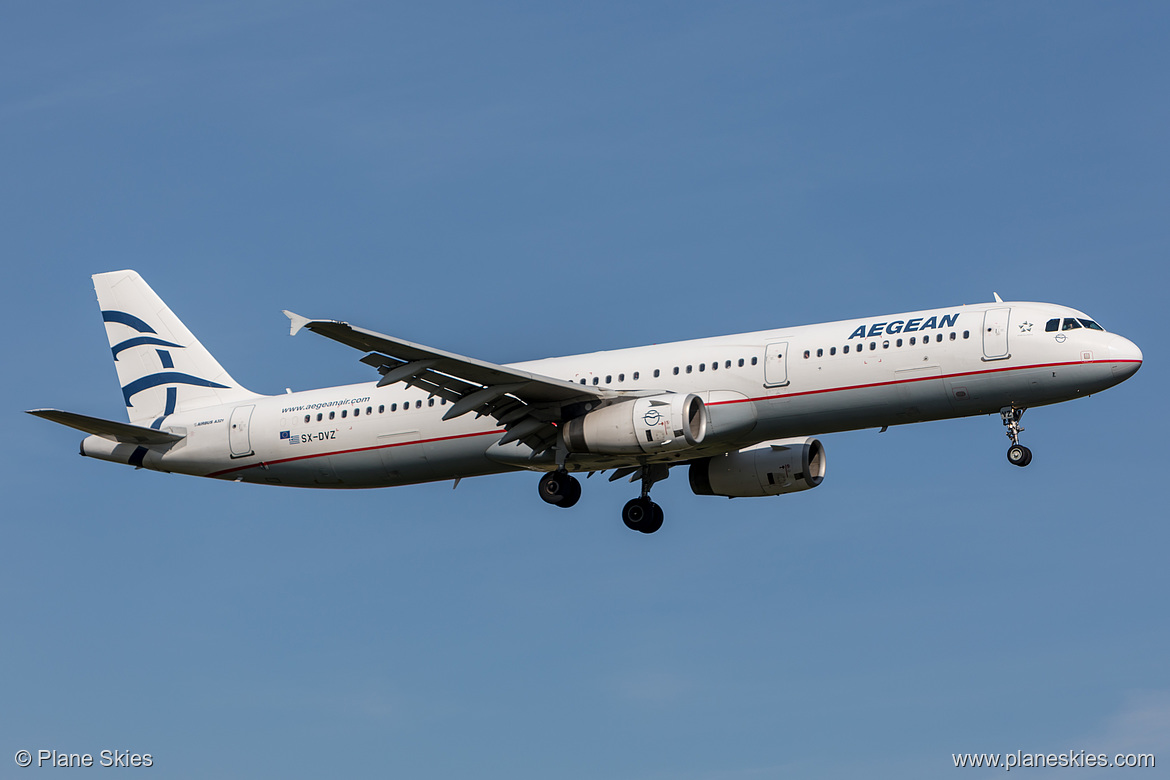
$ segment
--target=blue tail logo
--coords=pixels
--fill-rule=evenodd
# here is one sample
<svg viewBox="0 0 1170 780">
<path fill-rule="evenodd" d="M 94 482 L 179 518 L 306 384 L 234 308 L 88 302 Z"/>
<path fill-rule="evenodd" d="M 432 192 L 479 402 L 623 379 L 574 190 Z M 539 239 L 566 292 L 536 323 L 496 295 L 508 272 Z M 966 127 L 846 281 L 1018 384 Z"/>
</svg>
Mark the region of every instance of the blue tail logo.
<svg viewBox="0 0 1170 780">
<path fill-rule="evenodd" d="M 139 392 L 162 385 L 171 385 L 167 390 L 164 414 L 155 421 L 151 427 L 158 428 L 164 418 L 174 412 L 177 400 L 177 385 L 187 385 L 222 389 L 228 386 L 188 374 L 174 371 L 163 371 L 138 378 L 122 388 L 126 406 L 132 407 L 131 397 Z M 115 362 L 122 351 L 141 346 L 166 347 L 172 349 L 184 349 L 183 345 L 173 343 L 154 336 L 136 336 L 121 342 L 111 348 Z M 156 334 L 155 330 L 139 318 L 125 312 L 113 310 L 102 310 L 103 322 L 114 322 L 128 326 L 141 333 Z M 170 352 L 165 349 L 155 349 L 163 369 L 171 369 L 175 366 Z"/>
</svg>

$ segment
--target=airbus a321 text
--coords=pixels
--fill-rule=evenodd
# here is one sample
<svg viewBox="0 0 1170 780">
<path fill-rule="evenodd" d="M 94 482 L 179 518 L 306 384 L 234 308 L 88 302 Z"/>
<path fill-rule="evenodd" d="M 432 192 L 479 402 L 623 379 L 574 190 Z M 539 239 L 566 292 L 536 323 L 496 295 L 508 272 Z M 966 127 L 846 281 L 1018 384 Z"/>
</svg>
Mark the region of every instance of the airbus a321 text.
<svg viewBox="0 0 1170 780">
<path fill-rule="evenodd" d="M 816 434 L 999 413 L 1011 443 L 1008 461 L 1026 467 L 1033 455 L 1018 441 L 1024 409 L 1075 399 L 1110 388 L 1133 375 L 1143 362 L 1139 347 L 1075 309 L 1046 303 L 1002 302 L 960 306 L 500 365 L 431 348 L 335 320 L 310 319 L 287 311 L 293 335 L 304 328 L 358 350 L 379 381 L 271 396 L 255 394 L 236 382 L 139 276 L 130 270 L 96 274 L 93 279 L 130 422 L 117 422 L 46 408 L 29 413 L 92 434 L 81 442 L 81 455 L 147 469 L 261 484 L 319 488 L 365 488 L 403 485 L 522 470 L 540 472 L 539 496 L 562 509 L 578 503 L 582 487 L 574 472 L 610 472 L 610 479 L 640 480 L 641 492 L 623 507 L 623 521 L 631 529 L 651 534 L 662 526 L 663 512 L 648 493 L 674 467 L 686 465 L 694 494 L 733 497 L 773 496 L 817 487 L 826 475 L 825 451 Z"/>
</svg>

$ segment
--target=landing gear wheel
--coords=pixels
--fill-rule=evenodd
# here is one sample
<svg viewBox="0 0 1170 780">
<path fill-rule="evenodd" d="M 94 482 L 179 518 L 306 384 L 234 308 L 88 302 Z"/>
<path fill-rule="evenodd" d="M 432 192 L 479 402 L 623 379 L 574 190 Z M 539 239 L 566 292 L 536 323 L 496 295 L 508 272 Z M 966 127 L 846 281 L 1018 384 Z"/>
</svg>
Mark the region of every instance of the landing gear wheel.
<svg viewBox="0 0 1170 780">
<path fill-rule="evenodd" d="M 1032 454 L 1029 448 L 1017 444 L 1010 447 L 1007 453 L 1007 458 L 1011 464 L 1021 467 L 1025 467 L 1032 461 Z"/>
<path fill-rule="evenodd" d="M 581 497 L 582 489 L 579 481 L 565 471 L 556 471 L 545 474 L 539 481 L 538 488 L 541 498 L 547 503 L 566 508 L 575 505 Z"/>
<path fill-rule="evenodd" d="M 1007 455 L 1008 460 L 1011 464 L 1021 467 L 1027 466 L 1032 461 L 1032 454 L 1030 450 L 1019 443 L 1019 435 L 1024 429 L 1019 423 L 1026 409 L 1012 406 L 1000 410 L 1002 422 L 1007 428 L 1006 434 L 1011 442 Z"/>
<path fill-rule="evenodd" d="M 648 534 L 653 533 L 660 529 L 663 523 L 664 514 L 661 508 L 647 497 L 641 497 L 630 500 L 624 507 L 622 513 L 622 518 L 625 525 L 632 530 Z"/>
<path fill-rule="evenodd" d="M 564 499 L 557 505 L 562 508 L 568 508 L 573 506 L 580 500 L 582 493 L 582 487 L 580 481 L 571 476 L 568 476 L 568 490 Z"/>
<path fill-rule="evenodd" d="M 647 523 L 645 528 L 641 529 L 643 533 L 649 534 L 657 531 L 662 527 L 664 520 L 664 512 L 658 504 L 652 503 L 652 515 Z"/>
</svg>

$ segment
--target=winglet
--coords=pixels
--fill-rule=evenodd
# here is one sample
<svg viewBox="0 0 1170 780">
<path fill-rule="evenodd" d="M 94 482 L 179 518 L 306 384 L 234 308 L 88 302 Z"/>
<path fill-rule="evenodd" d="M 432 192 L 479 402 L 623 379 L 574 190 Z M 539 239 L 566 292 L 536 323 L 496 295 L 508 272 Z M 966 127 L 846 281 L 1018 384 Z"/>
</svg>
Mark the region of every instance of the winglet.
<svg viewBox="0 0 1170 780">
<path fill-rule="evenodd" d="M 282 310 L 285 315 L 290 319 L 290 335 L 294 336 L 306 325 L 313 321 L 312 320 L 287 310 Z"/>
<path fill-rule="evenodd" d="M 997 292 L 993 292 L 993 295 L 996 303 L 1003 303 L 1002 299 Z"/>
</svg>

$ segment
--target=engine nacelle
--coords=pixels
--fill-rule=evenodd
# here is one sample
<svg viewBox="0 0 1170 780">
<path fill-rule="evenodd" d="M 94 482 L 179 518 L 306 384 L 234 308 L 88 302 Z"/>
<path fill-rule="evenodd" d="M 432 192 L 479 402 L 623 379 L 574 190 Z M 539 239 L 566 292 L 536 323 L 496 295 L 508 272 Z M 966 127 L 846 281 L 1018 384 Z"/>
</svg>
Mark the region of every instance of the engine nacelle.
<svg viewBox="0 0 1170 780">
<path fill-rule="evenodd" d="M 708 417 L 706 408 L 701 398 L 694 394 L 662 394 L 612 404 L 569 421 L 563 425 L 565 442 L 571 452 L 601 454 L 631 454 L 654 453 L 679 450 L 695 446 L 702 442 L 706 434 Z"/>
<path fill-rule="evenodd" d="M 752 497 L 769 496 L 806 490 L 818 486 L 823 480 L 826 468 L 825 452 L 822 444 L 816 438 L 799 438 L 766 442 L 750 448 L 692 462 L 689 471 L 691 490 L 698 495 L 716 495 L 730 497 Z"/>
</svg>

